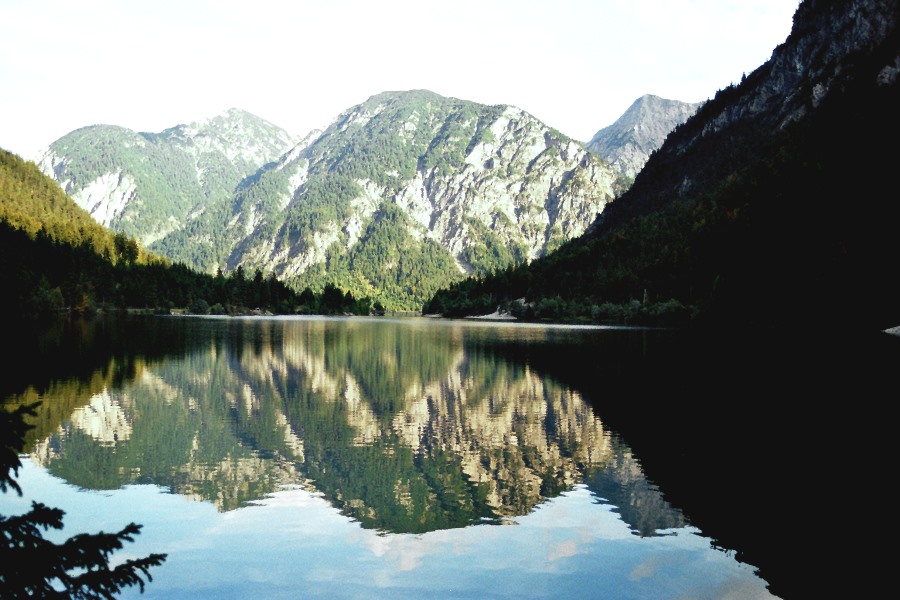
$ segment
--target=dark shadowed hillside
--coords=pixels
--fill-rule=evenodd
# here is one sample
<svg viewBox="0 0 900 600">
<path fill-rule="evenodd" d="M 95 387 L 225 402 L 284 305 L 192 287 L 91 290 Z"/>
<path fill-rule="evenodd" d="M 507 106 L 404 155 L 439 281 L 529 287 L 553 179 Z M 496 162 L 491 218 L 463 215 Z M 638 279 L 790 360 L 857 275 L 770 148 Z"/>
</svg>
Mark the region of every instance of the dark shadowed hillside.
<svg viewBox="0 0 900 600">
<path fill-rule="evenodd" d="M 510 306 L 523 317 L 608 320 L 746 324 L 782 322 L 882 329 L 900 323 L 900 297 L 891 277 L 900 251 L 894 229 L 898 214 L 893 174 L 897 156 L 891 145 L 899 136 L 897 1 L 855 1 L 841 3 L 803 2 L 796 11 L 792 33 L 773 53 L 772 58 L 738 85 L 721 90 L 675 131 L 650 158 L 629 191 L 607 207 L 585 235 L 546 257 L 487 281 L 469 281 L 437 294 L 426 311 L 470 313 L 523 297 L 528 304 Z"/>
</svg>

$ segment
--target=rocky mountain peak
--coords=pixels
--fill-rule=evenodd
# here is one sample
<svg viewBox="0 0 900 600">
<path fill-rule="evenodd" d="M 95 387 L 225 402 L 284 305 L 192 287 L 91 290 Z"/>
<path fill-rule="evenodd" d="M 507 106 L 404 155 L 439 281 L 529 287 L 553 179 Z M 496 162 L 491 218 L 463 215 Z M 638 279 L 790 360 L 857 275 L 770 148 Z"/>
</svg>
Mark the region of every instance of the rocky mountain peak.
<svg viewBox="0 0 900 600">
<path fill-rule="evenodd" d="M 691 103 L 666 99 L 650 94 L 646 94 L 637 99 L 620 118 L 610 125 L 598 131 L 587 144 L 587 148 L 608 162 L 625 176 L 633 179 L 641 169 L 651 153 L 660 147 L 670 132 L 696 112 L 702 103 Z"/>
<path fill-rule="evenodd" d="M 221 114 L 211 118 L 180 125 L 167 129 L 158 134 L 144 134 L 152 139 L 156 138 L 171 143 L 180 145 L 186 150 L 195 154 L 210 152 L 220 152 L 226 155 L 230 161 L 247 163 L 258 167 L 278 156 L 299 142 L 300 138 L 246 111 L 234 107 Z"/>
<path fill-rule="evenodd" d="M 439 95 L 426 90 L 382 92 L 343 112 L 326 130 L 301 151 L 293 151 L 237 195 L 225 217 L 229 250 L 225 270 L 241 265 L 273 272 L 298 287 L 319 287 L 327 279 L 340 281 L 357 296 L 374 295 L 390 308 L 418 309 L 429 291 L 472 273 L 485 273 L 540 256 L 582 232 L 604 205 L 625 189 L 625 180 L 580 144 L 556 132 L 523 110 L 504 105 L 489 106 Z M 261 185 L 278 192 L 262 196 Z"/>
<path fill-rule="evenodd" d="M 119 126 L 99 125 L 80 128 L 55 141 L 39 156 L 38 165 L 43 172 L 60 183 L 66 193 L 103 225 L 136 238 L 148 246 L 182 227 L 190 214 L 201 212 L 211 203 L 229 198 L 240 181 L 252 175 L 264 165 L 275 161 L 301 140 L 247 111 L 232 109 L 213 118 L 175 126 L 158 133 L 138 132 Z"/>
<path fill-rule="evenodd" d="M 53 171 L 56 180 L 71 182 L 69 193 L 112 228 L 138 238 L 152 250 L 206 272 L 260 269 L 300 289 L 320 290 L 331 282 L 359 297 L 372 297 L 390 309 L 417 310 L 432 292 L 467 275 L 487 273 L 542 256 L 582 233 L 604 207 L 627 188 L 627 180 L 578 142 L 559 133 L 525 111 L 509 105 L 486 105 L 419 90 L 381 92 L 340 113 L 324 131 L 313 131 L 301 141 L 244 110 L 233 109 L 210 119 L 176 126 L 157 134 L 123 131 L 107 136 L 106 150 L 96 157 L 89 129 L 84 139 L 58 141 Z"/>
</svg>

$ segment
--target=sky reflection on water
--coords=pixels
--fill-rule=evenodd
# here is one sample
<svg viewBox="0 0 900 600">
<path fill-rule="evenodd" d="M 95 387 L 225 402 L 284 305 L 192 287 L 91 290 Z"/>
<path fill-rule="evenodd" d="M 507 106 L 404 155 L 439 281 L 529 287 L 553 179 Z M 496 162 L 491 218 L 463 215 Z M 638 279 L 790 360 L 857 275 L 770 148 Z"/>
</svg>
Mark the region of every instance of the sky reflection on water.
<svg viewBox="0 0 900 600">
<path fill-rule="evenodd" d="M 127 589 L 123 598 L 598 598 L 627 599 L 692 598 L 771 598 L 764 579 L 732 553 L 716 549 L 644 472 L 639 453 L 610 428 L 570 380 L 602 382 L 598 406 L 632 405 L 639 398 L 611 380 L 633 358 L 640 360 L 661 340 L 647 332 L 406 319 L 161 319 L 106 323 L 48 345 L 58 353 L 33 352 L 27 364 L 45 364 L 49 384 L 25 370 L 22 387 L 35 386 L 13 402 L 43 401 L 18 480 L 26 496 L 0 495 L 0 515 L 22 514 L 33 499 L 64 510 L 65 529 L 48 536 L 58 541 L 80 532 L 118 531 L 131 522 L 142 524 L 141 534 L 114 557 L 117 561 L 165 552 L 168 557 L 144 590 Z M 62 369 L 72 346 L 89 359 L 75 374 Z M 690 434 L 674 427 L 678 439 Z"/>
<path fill-rule="evenodd" d="M 136 588 L 123 594 L 123 598 L 530 598 L 766 598 L 772 597 L 750 567 L 734 560 L 729 554 L 711 548 L 709 541 L 690 527 L 672 531 L 667 535 L 642 538 L 633 534 L 611 505 L 603 502 L 580 485 L 506 525 L 478 525 L 419 534 L 390 534 L 363 528 L 328 504 L 319 494 L 299 487 L 279 491 L 249 506 L 222 513 L 208 502 L 193 502 L 155 486 L 130 485 L 116 491 L 85 491 L 66 484 L 27 459 L 18 479 L 26 494 L 20 499 L 7 493 L 0 503 L 4 514 L 24 512 L 32 498 L 66 510 L 64 537 L 79 531 L 117 530 L 132 520 L 143 524 L 143 532 L 116 557 L 120 559 L 167 551 L 168 561 L 152 572 L 154 578 L 141 595 Z"/>
</svg>

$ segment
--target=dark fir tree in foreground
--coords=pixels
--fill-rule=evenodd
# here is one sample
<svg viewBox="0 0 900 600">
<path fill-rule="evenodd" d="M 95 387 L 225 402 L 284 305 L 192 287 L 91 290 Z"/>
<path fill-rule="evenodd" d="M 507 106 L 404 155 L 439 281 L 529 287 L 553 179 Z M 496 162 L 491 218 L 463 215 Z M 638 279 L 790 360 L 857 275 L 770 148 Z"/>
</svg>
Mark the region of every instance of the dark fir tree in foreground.
<svg viewBox="0 0 900 600">
<path fill-rule="evenodd" d="M 141 529 L 140 525 L 131 523 L 117 533 L 77 534 L 58 544 L 44 538 L 44 533 L 50 529 L 62 530 L 64 511 L 34 501 L 29 512 L 16 516 L 0 516 L 0 590 L 4 599 L 23 598 L 113 598 L 125 588 L 137 586 L 144 592 L 145 580 L 152 580 L 149 569 L 165 562 L 166 555 L 155 553 L 143 558 L 126 560 L 115 566 L 110 564 L 113 553 L 123 548 L 124 542 L 132 542 Z M 0 410 L 0 435 L 3 443 L 0 449 L 0 491 L 5 493 L 11 490 L 21 495 L 22 490 L 14 478 L 21 466 L 18 454 L 24 443 L 25 433 L 32 427 L 25 422 L 26 416 L 35 414 L 36 403 L 12 411 Z"/>
</svg>

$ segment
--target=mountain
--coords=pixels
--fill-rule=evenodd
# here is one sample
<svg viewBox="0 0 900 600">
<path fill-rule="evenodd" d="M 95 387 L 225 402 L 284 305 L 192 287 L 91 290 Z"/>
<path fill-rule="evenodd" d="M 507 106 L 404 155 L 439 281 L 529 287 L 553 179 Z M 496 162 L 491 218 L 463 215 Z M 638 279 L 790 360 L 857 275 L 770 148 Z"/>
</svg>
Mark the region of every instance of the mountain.
<svg viewBox="0 0 900 600">
<path fill-rule="evenodd" d="M 664 99 L 658 96 L 647 94 L 637 99 L 614 123 L 598 131 L 586 145 L 588 149 L 604 159 L 628 178 L 633 179 L 645 164 L 650 154 L 660 147 L 670 132 L 696 112 L 702 103 L 693 103 Z"/>
<path fill-rule="evenodd" d="M 772 57 L 737 86 L 726 88 L 674 131 L 642 171 L 627 195 L 600 216 L 587 240 L 607 240 L 640 222 L 685 219 L 678 235 L 690 235 L 690 247 L 697 257 L 677 264 L 670 277 L 681 277 L 705 295 L 692 298 L 717 317 L 741 321 L 796 320 L 882 328 L 900 323 L 900 298 L 890 277 L 900 253 L 893 227 L 900 215 L 892 192 L 893 152 L 880 141 L 899 139 L 897 67 L 898 63 L 897 0 L 856 0 L 842 4 L 808 0 L 798 5 L 790 37 L 773 51 Z M 688 298 L 684 289 L 670 291 Z M 697 235 L 686 233 L 700 224 Z"/>
<path fill-rule="evenodd" d="M 4 150 L 0 150 L 0 262 L 0 279 L 6 286 L 6 292 L 0 295 L 0 312 L 10 316 L 16 324 L 25 324 L 44 317 L 131 308 L 165 311 L 176 308 L 193 312 L 267 312 L 289 313 L 318 311 L 325 313 L 340 311 L 368 314 L 373 303 L 364 299 L 348 299 L 342 294 L 318 298 L 308 295 L 302 299 L 271 275 L 265 279 L 260 272 L 249 277 L 239 268 L 227 278 L 197 272 L 146 250 L 134 239 L 100 225 L 36 165 Z"/>
<path fill-rule="evenodd" d="M 390 309 L 415 310 L 438 289 L 471 274 L 481 275 L 541 256 L 582 233 L 606 205 L 627 188 L 628 181 L 582 146 L 519 109 L 507 105 L 488 106 L 418 90 L 380 93 L 340 114 L 324 131 L 314 131 L 301 141 L 250 114 L 234 110 L 214 119 L 149 134 L 106 125 L 81 128 L 54 142 L 40 160 L 39 166 L 106 227 L 133 235 L 151 250 L 204 272 L 233 272 L 238 266 L 272 273 L 299 289 L 321 290 L 331 282 L 356 296 L 377 299 Z"/>
<path fill-rule="evenodd" d="M 441 292 L 435 307 L 465 312 L 464 306 L 485 307 L 478 297 L 494 303 L 525 297 L 527 317 L 621 319 L 675 317 L 713 324 L 819 326 L 884 329 L 900 323 L 900 294 L 892 278 L 900 253 L 895 230 L 899 209 L 894 192 L 895 153 L 890 145 L 900 138 L 898 75 L 897 0 L 854 0 L 836 4 L 809 0 L 799 4 L 790 36 L 774 50 L 771 58 L 738 84 L 721 90 L 671 133 L 640 171 L 629 190 L 605 208 L 585 235 L 515 273 Z"/>
<path fill-rule="evenodd" d="M 880 148 L 874 148 L 872 142 L 883 135 L 878 126 L 862 129 L 856 126 L 875 119 L 856 116 L 855 111 L 868 112 L 882 110 L 878 103 L 867 108 L 866 101 L 879 101 L 895 88 L 897 67 L 891 63 L 896 51 L 896 0 L 883 1 L 853 1 L 843 7 L 815 1 L 802 1 L 795 15 L 793 29 L 786 41 L 774 50 L 771 59 L 745 78 L 739 86 L 731 86 L 718 92 L 714 102 L 707 102 L 692 119 L 677 128 L 659 151 L 626 200 L 604 213 L 599 220 L 610 226 L 636 216 L 651 213 L 666 205 L 696 199 L 703 191 L 755 163 L 766 162 L 759 152 L 775 144 L 796 140 L 810 128 L 834 128 L 822 134 L 845 146 L 842 152 L 884 155 Z M 892 127 L 897 120 L 888 118 L 883 125 Z M 859 148 L 848 144 L 861 142 Z"/>
<path fill-rule="evenodd" d="M 233 269 L 240 265 L 273 273 L 298 288 L 320 289 L 329 281 L 356 295 L 379 299 L 388 309 L 415 310 L 438 289 L 469 274 L 484 274 L 535 258 L 582 234 L 604 206 L 623 191 L 628 182 L 581 144 L 557 132 L 518 108 L 503 105 L 489 106 L 443 96 L 424 90 L 380 93 L 340 114 L 317 138 L 294 148 L 277 162 L 242 183 L 230 203 L 217 205 L 157 246 L 166 255 L 206 269 Z"/>
<path fill-rule="evenodd" d="M 138 133 L 125 128 L 109 125 L 95 125 L 76 130 L 54 142 L 41 155 L 37 163 L 43 172 L 57 181 L 67 193 L 102 225 L 139 239 L 146 247 L 183 226 L 190 216 L 209 205 L 228 200 L 238 183 L 295 145 L 298 140 L 283 130 L 245 111 L 232 109 L 223 114 L 207 120 L 173 127 L 158 133 Z"/>
</svg>

